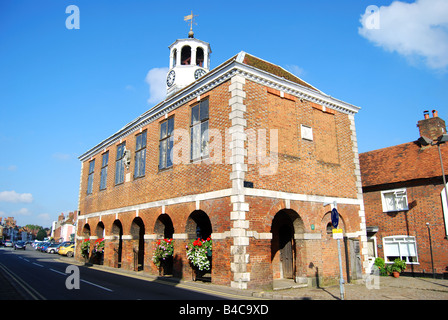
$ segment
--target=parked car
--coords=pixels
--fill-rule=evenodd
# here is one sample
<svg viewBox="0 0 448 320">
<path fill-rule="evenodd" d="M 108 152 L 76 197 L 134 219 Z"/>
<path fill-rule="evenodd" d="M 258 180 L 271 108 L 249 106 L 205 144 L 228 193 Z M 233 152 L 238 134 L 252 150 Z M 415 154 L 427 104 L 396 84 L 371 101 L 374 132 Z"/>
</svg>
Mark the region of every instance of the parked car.
<svg viewBox="0 0 448 320">
<path fill-rule="evenodd" d="M 41 252 L 45 251 L 46 247 L 51 243 L 48 242 L 44 242 L 40 243 L 40 244 L 36 246 L 36 250 L 41 251 Z"/>
<path fill-rule="evenodd" d="M 74 254 L 74 244 L 70 244 L 69 246 L 60 247 L 59 250 L 58 254 L 62 255 L 66 255 L 68 257 L 72 257 Z"/>
<path fill-rule="evenodd" d="M 57 253 L 58 247 L 61 245 L 58 243 L 51 243 L 46 247 L 45 252 L 50 253 Z"/>
<path fill-rule="evenodd" d="M 9 240 L 6 240 L 4 244 L 5 247 L 13 247 L 13 243 Z"/>
<path fill-rule="evenodd" d="M 26 243 L 22 241 L 18 241 L 14 243 L 14 250 L 20 249 L 25 250 L 26 250 Z"/>
</svg>

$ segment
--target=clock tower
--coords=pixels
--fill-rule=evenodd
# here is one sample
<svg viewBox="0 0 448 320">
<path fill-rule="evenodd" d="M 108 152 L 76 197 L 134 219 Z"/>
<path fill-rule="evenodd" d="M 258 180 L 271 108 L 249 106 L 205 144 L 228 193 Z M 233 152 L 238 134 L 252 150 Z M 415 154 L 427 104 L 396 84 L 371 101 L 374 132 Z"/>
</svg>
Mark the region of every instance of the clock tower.
<svg viewBox="0 0 448 320">
<path fill-rule="evenodd" d="M 194 34 L 191 28 L 187 39 L 179 39 L 169 46 L 170 54 L 170 62 L 169 69 L 166 80 L 167 92 L 167 96 L 170 96 L 197 80 L 210 70 L 210 59 L 211 49 L 209 43 L 199 40 L 194 38 Z"/>
</svg>

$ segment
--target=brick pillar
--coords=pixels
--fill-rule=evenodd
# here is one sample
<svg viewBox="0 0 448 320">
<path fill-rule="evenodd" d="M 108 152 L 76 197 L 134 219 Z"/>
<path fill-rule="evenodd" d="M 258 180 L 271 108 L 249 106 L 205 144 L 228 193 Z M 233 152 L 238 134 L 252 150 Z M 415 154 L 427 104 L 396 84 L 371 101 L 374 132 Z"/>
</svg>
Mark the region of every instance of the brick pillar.
<svg viewBox="0 0 448 320">
<path fill-rule="evenodd" d="M 249 204 L 245 202 L 244 187 L 244 179 L 247 168 L 245 161 L 246 154 L 245 145 L 246 136 L 245 129 L 247 125 L 245 117 L 246 107 L 243 102 L 246 95 L 244 89 L 245 79 L 238 75 L 232 77 L 229 89 L 231 96 L 229 103 L 231 110 L 229 115 L 232 125 L 229 131 L 231 140 L 230 146 L 232 171 L 230 177 L 232 184 L 231 202 L 233 206 L 233 210 L 231 213 L 232 226 L 230 235 L 233 240 L 233 244 L 231 247 L 231 271 L 233 275 L 233 279 L 230 286 L 241 289 L 247 289 L 247 284 L 250 280 L 250 274 L 247 270 L 247 265 L 249 262 L 249 254 L 247 254 L 247 248 L 249 244 L 249 237 L 247 233 L 249 226 L 249 221 L 246 220 L 246 213 L 249 209 Z"/>
</svg>

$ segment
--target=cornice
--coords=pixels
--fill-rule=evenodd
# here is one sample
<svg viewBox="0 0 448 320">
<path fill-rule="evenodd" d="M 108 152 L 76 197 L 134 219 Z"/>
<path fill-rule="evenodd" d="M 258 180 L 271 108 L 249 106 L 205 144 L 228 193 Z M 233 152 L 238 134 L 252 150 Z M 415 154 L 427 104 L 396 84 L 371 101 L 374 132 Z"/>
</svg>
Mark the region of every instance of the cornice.
<svg viewBox="0 0 448 320">
<path fill-rule="evenodd" d="M 354 114 L 358 112 L 360 108 L 342 101 L 334 98 L 319 91 L 315 91 L 301 85 L 240 62 L 235 57 L 225 62 L 209 72 L 198 80 L 153 107 L 134 120 L 127 124 L 114 134 L 86 152 L 77 158 L 81 161 L 84 162 L 129 135 L 159 118 L 194 99 L 218 86 L 232 77 L 237 74 L 242 76 L 247 79 L 265 86 L 279 90 L 305 100 L 348 114 Z"/>
</svg>

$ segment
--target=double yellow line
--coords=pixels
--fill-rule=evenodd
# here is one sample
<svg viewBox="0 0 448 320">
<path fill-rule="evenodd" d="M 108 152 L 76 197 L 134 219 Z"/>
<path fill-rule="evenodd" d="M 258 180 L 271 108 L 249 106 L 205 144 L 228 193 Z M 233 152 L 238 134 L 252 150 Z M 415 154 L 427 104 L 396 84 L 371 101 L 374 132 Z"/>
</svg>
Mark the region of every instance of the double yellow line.
<svg viewBox="0 0 448 320">
<path fill-rule="evenodd" d="M 17 275 L 0 262 L 0 269 L 12 280 L 29 295 L 32 299 L 37 300 L 46 300 L 46 298 L 44 297 L 38 292 L 33 288 Z"/>
</svg>

